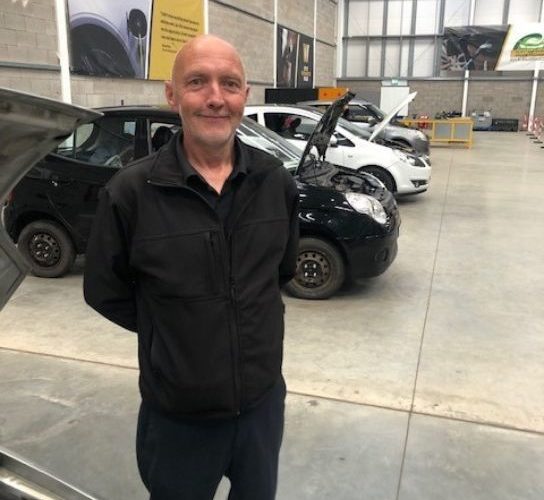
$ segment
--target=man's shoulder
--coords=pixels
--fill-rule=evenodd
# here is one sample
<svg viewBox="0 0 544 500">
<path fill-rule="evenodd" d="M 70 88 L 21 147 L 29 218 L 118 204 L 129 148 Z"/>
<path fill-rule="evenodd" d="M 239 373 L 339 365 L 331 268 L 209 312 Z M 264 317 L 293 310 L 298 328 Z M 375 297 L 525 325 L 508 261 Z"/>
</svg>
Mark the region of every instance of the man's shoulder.
<svg viewBox="0 0 544 500">
<path fill-rule="evenodd" d="M 241 144 L 245 151 L 249 169 L 257 175 L 272 173 L 277 177 L 284 180 L 288 184 L 295 184 L 292 176 L 284 166 L 282 161 L 276 157 L 262 150 L 243 143 L 240 141 Z"/>
<path fill-rule="evenodd" d="M 146 156 L 129 164 L 118 171 L 109 181 L 105 187 L 112 193 L 120 195 L 129 191 L 133 191 L 147 182 L 153 165 L 157 159 L 157 153 Z"/>
<path fill-rule="evenodd" d="M 273 168 L 283 167 L 282 161 L 261 149 L 251 146 L 238 139 L 239 147 L 243 150 L 247 162 L 249 162 L 249 166 L 253 169 L 262 170 Z"/>
</svg>

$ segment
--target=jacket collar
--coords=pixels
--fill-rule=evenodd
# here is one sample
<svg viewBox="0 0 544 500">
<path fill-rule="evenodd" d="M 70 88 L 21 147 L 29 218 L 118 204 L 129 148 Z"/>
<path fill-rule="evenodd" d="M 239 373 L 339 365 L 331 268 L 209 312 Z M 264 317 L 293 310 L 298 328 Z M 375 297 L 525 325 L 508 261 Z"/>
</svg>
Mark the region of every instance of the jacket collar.
<svg viewBox="0 0 544 500">
<path fill-rule="evenodd" d="M 178 146 L 181 140 L 181 132 L 177 132 L 166 146 L 162 148 L 157 152 L 150 170 L 149 181 L 153 183 L 181 186 L 187 186 L 187 180 L 189 169 L 193 170 L 184 155 L 182 148 Z M 248 176 L 252 177 L 256 174 L 263 173 L 282 164 L 279 160 L 261 151 L 247 146 L 235 136 L 236 160 L 241 171 L 247 172 Z"/>
</svg>

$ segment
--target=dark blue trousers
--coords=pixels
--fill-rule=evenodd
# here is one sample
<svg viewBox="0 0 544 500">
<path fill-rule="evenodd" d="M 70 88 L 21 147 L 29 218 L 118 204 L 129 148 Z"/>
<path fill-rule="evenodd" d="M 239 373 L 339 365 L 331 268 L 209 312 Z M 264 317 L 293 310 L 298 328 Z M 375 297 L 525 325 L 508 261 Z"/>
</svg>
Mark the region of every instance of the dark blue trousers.
<svg viewBox="0 0 544 500">
<path fill-rule="evenodd" d="M 274 500 L 277 483 L 278 457 L 283 434 L 284 418 L 285 384 L 282 378 L 257 407 L 234 418 L 197 422 L 173 419 L 157 412 L 143 402 L 141 406 L 138 421 L 136 450 L 140 475 L 151 496 L 150 500 L 212 500 L 221 479 L 224 475 L 231 481 L 229 500 Z"/>
</svg>

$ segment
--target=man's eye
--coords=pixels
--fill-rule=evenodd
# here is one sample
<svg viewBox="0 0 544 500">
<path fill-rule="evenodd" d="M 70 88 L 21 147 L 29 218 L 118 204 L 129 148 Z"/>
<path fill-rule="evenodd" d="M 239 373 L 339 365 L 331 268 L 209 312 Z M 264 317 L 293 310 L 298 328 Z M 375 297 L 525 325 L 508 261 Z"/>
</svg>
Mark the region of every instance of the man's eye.
<svg viewBox="0 0 544 500">
<path fill-rule="evenodd" d="M 228 80 L 225 82 L 225 86 L 230 89 L 239 89 L 240 87 L 240 85 L 238 81 L 232 80 Z"/>
<path fill-rule="evenodd" d="M 202 84 L 203 82 L 204 81 L 200 78 L 194 78 L 188 81 L 188 83 L 189 85 L 194 86 L 198 86 Z"/>
</svg>

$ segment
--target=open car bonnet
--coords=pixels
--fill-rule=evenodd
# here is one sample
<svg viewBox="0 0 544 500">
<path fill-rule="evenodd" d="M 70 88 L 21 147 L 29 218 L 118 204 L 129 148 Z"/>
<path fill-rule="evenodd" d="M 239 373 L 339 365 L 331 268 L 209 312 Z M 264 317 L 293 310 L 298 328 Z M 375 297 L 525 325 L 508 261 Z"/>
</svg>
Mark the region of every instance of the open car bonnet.
<svg viewBox="0 0 544 500">
<path fill-rule="evenodd" d="M 71 134 L 80 124 L 91 121 L 100 116 L 100 113 L 48 99 L 7 89 L 0 88 L 0 207 L 2 207 L 11 190 L 31 167 Z M 23 280 L 27 267 L 5 231 L 4 227 L 0 223 L 0 311 Z"/>
<path fill-rule="evenodd" d="M 308 157 L 311 153 L 312 148 L 315 147 L 318 153 L 318 160 L 323 162 L 325 158 L 325 154 L 332 136 L 335 130 L 339 118 L 342 114 L 349 101 L 354 98 L 355 94 L 348 91 L 344 96 L 334 101 L 326 110 L 309 138 L 296 171 L 298 175 L 304 176 L 305 169 L 309 168 L 313 168 L 313 161 L 308 162 Z M 307 166 L 312 164 L 312 167 Z"/>
<path fill-rule="evenodd" d="M 378 136 L 397 114 L 401 109 L 414 100 L 417 95 L 417 91 L 408 95 L 393 108 L 380 123 L 376 125 L 372 133 L 372 134 L 368 140 L 371 142 Z"/>
</svg>

